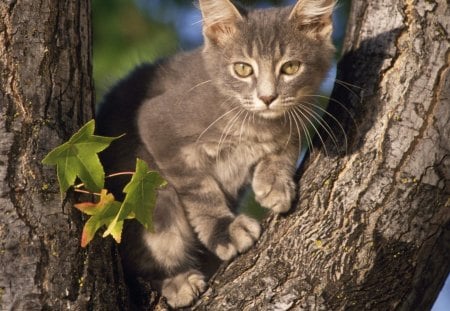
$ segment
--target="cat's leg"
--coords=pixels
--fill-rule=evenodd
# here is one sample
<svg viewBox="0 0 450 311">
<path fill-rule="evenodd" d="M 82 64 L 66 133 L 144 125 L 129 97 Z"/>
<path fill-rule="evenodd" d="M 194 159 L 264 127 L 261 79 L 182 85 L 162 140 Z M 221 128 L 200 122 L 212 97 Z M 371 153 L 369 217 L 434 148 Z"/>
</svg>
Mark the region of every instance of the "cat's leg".
<svg viewBox="0 0 450 311">
<path fill-rule="evenodd" d="M 158 233 L 146 233 L 144 238 L 147 246 L 151 252 L 153 259 L 165 277 L 160 282 L 155 282 L 161 293 L 167 300 L 168 304 L 174 308 L 185 307 L 191 305 L 206 288 L 206 283 L 204 274 L 192 267 L 201 265 L 195 261 L 198 259 L 192 254 L 195 252 L 192 248 L 196 245 L 187 240 L 186 236 L 186 232 L 181 232 L 177 227 Z"/>
<path fill-rule="evenodd" d="M 206 278 L 204 274 L 192 267 L 201 265 L 195 262 L 196 258 L 188 253 L 188 247 L 180 245 L 181 238 L 174 232 L 150 233 L 141 226 L 135 226 L 135 232 L 139 232 L 139 235 L 130 236 L 129 229 L 127 238 L 137 240 L 132 243 L 122 247 L 122 259 L 130 286 L 137 299 L 143 294 L 140 288 L 133 288 L 140 285 L 136 282 L 136 278 L 141 277 L 151 283 L 154 289 L 158 290 L 166 299 L 169 305 L 175 308 L 186 307 L 192 304 L 207 287 Z M 145 243 L 139 243 L 138 240 L 143 240 Z"/>
<path fill-rule="evenodd" d="M 125 231 L 121 247 L 121 253 L 125 270 L 135 276 L 139 276 L 149 280 L 167 299 L 168 303 L 173 307 L 184 307 L 190 305 L 206 288 L 205 275 L 195 268 L 201 267 L 198 255 L 198 244 L 196 236 L 188 222 L 183 208 L 173 187 L 169 186 L 159 191 L 155 208 L 153 214 L 154 232 L 149 232 L 141 225 L 135 222 L 128 225 Z"/>
<path fill-rule="evenodd" d="M 174 188 L 169 185 L 162 191 L 158 195 L 158 201 L 154 213 L 155 228 L 160 234 L 147 234 L 146 243 L 160 267 L 166 271 L 167 276 L 160 285 L 161 293 L 167 300 L 168 304 L 174 308 L 185 307 L 191 305 L 206 288 L 205 275 L 194 267 L 201 265 L 197 262 L 196 249 L 195 234 L 189 224 L 183 207 Z"/>
<path fill-rule="evenodd" d="M 281 213 L 286 212 L 291 208 L 292 202 L 295 197 L 296 191 L 296 186 L 293 179 L 295 172 L 295 157 L 287 153 L 282 154 L 274 154 L 267 156 L 257 163 L 253 174 L 252 185 L 255 195 L 256 200 L 264 207 L 271 209 L 276 213 Z"/>
<path fill-rule="evenodd" d="M 196 176 L 189 185 L 179 187 L 178 192 L 181 200 L 185 208 L 188 219 L 199 239 L 209 250 L 218 256 L 221 260 L 228 260 L 249 249 L 257 240 L 262 232 L 259 223 L 255 220 L 245 215 L 236 216 L 230 211 L 224 194 L 214 178 L 207 176 Z"/>
</svg>

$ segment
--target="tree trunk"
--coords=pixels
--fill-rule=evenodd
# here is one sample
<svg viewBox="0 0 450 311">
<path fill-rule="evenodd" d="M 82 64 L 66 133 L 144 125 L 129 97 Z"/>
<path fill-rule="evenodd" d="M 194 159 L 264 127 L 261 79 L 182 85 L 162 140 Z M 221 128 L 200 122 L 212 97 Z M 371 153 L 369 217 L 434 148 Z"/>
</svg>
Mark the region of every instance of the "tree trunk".
<svg viewBox="0 0 450 311">
<path fill-rule="evenodd" d="M 257 246 L 222 269 L 213 281 L 211 287 L 193 309 L 203 310 L 426 310 L 431 307 L 450 269 L 450 5 L 448 1 L 403 1 L 381 0 L 377 1 L 353 1 L 345 48 L 345 55 L 339 66 L 339 79 L 358 86 L 341 83 L 335 90 L 331 107 L 348 130 L 349 150 L 344 156 L 333 151 L 333 143 L 330 138 L 323 147 L 315 150 L 301 171 L 298 205 L 290 215 L 266 220 L 264 233 Z M 344 138 L 338 137 L 338 145 L 344 144 Z M 341 108 L 338 102 L 346 104 L 347 110 Z M 341 130 L 335 125 L 337 135 Z"/>
<path fill-rule="evenodd" d="M 71 200 L 61 201 L 54 168 L 43 167 L 41 161 L 47 152 L 67 139 L 82 124 L 92 117 L 93 107 L 93 96 L 91 74 L 91 38 L 89 1 L 29 0 L 0 1 L 0 261 L 0 310 L 7 310 L 113 310 L 120 309 L 120 288 L 116 284 L 121 275 L 115 275 L 117 256 L 111 254 L 111 244 L 99 240 L 87 251 L 80 249 L 81 216 L 73 209 Z"/>
<path fill-rule="evenodd" d="M 291 214 L 281 217 L 269 217 L 265 222 L 265 233 L 255 247 L 222 269 L 211 282 L 211 287 L 193 309 L 200 310 L 424 310 L 431 306 L 450 268 L 450 38 L 450 5 L 445 1 L 403 1 L 382 0 L 374 2 L 354 1 L 339 79 L 357 85 L 336 88 L 332 108 L 348 131 L 350 144 L 346 155 L 339 155 L 331 140 L 315 151 L 301 170 L 299 203 Z M 72 207 L 70 199 L 61 204 L 54 169 L 42 167 L 40 161 L 49 150 L 64 141 L 83 123 L 92 117 L 92 98 L 90 58 L 90 2 L 46 0 L 37 1 L 15 0 L 0 2 L 0 212 L 0 309 L 25 310 L 124 310 L 127 303 L 115 246 L 109 240 L 95 239 L 86 251 L 79 247 L 81 216 Z M 346 104 L 347 109 L 339 109 L 338 101 Z M 344 144 L 344 137 L 338 137 L 338 144 Z"/>
</svg>

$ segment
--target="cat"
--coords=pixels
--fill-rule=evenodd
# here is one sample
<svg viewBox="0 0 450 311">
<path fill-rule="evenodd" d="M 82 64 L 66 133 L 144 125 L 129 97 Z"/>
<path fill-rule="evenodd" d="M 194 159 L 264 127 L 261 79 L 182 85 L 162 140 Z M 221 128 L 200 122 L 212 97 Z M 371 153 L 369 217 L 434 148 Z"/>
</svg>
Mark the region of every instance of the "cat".
<svg viewBox="0 0 450 311">
<path fill-rule="evenodd" d="M 168 186 L 159 191 L 153 217 L 155 232 L 149 233 L 136 223 L 130 223 L 125 229 L 121 246 L 122 259 L 126 275 L 131 279 L 138 277 L 149 279 L 173 308 L 190 306 L 206 288 L 205 255 L 227 261 L 249 249 L 261 236 L 261 227 L 257 221 L 243 214 L 236 214 L 235 208 L 241 189 L 250 184 L 258 202 L 275 213 L 284 213 L 290 209 L 296 194 L 296 186 L 293 179 L 302 138 L 305 128 L 302 118 L 308 97 L 317 91 L 331 65 L 335 49 L 331 41 L 332 25 L 331 15 L 335 5 L 335 0 L 300 0 L 292 7 L 262 9 L 249 11 L 229 0 L 200 0 L 199 5 L 203 19 L 204 46 L 189 52 L 184 52 L 152 64 L 143 64 L 112 88 L 103 100 L 97 113 L 97 134 L 115 136 L 127 133 L 124 137 L 114 142 L 101 157 L 107 172 L 133 171 L 137 157 L 144 160 L 168 181 Z M 114 179 L 109 186 L 119 199 L 126 179 Z"/>
</svg>

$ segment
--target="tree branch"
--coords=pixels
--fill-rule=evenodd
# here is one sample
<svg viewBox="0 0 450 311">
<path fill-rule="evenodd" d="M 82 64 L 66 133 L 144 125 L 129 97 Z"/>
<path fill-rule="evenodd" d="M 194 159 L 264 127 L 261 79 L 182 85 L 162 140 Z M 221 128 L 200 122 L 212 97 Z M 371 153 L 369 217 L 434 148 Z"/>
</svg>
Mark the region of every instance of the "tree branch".
<svg viewBox="0 0 450 311">
<path fill-rule="evenodd" d="M 264 235 L 255 248 L 231 263 L 214 278 L 210 288 L 193 309 L 198 310 L 286 310 L 290 308 L 313 310 L 389 310 L 394 309 L 409 310 L 430 308 L 450 269 L 450 150 L 450 121 L 449 20 L 444 18 L 450 9 L 445 0 L 419 5 L 385 0 L 374 3 L 354 1 L 346 43 L 346 53 L 339 66 L 339 79 L 347 83 L 347 88 L 336 86 L 330 109 L 347 128 L 351 147 L 350 152 L 344 156 L 332 151 L 327 157 L 322 150 L 316 149 L 302 171 L 300 181 L 300 200 L 296 209 L 285 217 L 271 218 L 266 221 Z M 327 150 L 333 150 L 331 138 L 326 145 Z M 341 108 L 339 103 L 344 103 L 349 111 Z M 348 90 L 349 85 L 362 87 Z M 439 34 L 436 29 L 446 29 Z"/>
</svg>

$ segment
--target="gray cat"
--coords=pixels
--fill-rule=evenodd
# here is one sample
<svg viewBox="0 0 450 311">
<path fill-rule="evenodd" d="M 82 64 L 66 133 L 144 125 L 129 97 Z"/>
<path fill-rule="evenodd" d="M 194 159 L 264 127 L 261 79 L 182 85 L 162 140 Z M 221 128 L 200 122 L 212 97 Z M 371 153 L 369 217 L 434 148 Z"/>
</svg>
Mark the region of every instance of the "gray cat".
<svg viewBox="0 0 450 311">
<path fill-rule="evenodd" d="M 109 172 L 129 171 L 134 169 L 136 157 L 142 158 L 168 181 L 169 186 L 159 192 L 154 217 L 155 233 L 149 233 L 136 224 L 129 225 L 125 230 L 121 250 L 126 273 L 130 278 L 141 277 L 151 280 L 172 307 L 189 306 L 205 289 L 204 259 L 209 253 L 225 261 L 249 249 L 259 238 L 262 229 L 257 221 L 244 215 L 237 215 L 234 210 L 241 188 L 250 184 L 260 205 L 282 214 L 290 209 L 296 189 L 293 179 L 302 136 L 305 130 L 304 118 L 310 96 L 316 93 L 331 64 L 335 49 L 331 41 L 333 0 L 299 0 L 294 7 L 247 11 L 228 0 L 200 0 L 205 42 L 203 47 L 156 63 L 142 65 L 115 86 L 105 98 L 97 114 L 97 130 L 99 134 L 113 136 L 126 133 L 125 137 L 115 142 L 103 156 L 103 163 Z M 118 197 L 126 179 L 109 184 Z"/>
</svg>

